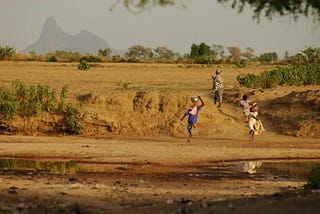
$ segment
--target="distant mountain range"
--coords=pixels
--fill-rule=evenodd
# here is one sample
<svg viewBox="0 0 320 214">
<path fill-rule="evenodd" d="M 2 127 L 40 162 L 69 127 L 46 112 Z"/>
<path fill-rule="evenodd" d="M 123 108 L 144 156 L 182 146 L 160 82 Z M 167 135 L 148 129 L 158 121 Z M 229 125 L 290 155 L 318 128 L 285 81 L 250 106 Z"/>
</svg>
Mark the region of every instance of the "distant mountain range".
<svg viewBox="0 0 320 214">
<path fill-rule="evenodd" d="M 27 53 L 34 50 L 38 54 L 44 54 L 56 51 L 57 50 L 65 50 L 69 51 L 78 52 L 82 54 L 90 54 L 97 55 L 99 49 L 111 48 L 110 47 L 107 42 L 102 38 L 94 34 L 84 30 L 79 33 L 75 35 L 71 35 L 62 31 L 59 25 L 58 25 L 53 17 L 49 17 L 44 23 L 40 37 L 38 41 L 21 51 Z M 112 55 L 124 55 L 125 51 L 118 50 L 114 50 L 110 49 L 112 50 Z"/>
</svg>

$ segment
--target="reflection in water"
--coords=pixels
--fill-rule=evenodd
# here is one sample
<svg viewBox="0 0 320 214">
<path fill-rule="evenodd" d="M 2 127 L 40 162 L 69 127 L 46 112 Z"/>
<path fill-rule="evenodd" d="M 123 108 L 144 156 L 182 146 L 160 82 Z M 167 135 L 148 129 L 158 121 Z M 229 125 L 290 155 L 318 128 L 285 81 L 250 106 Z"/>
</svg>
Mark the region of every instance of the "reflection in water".
<svg viewBox="0 0 320 214">
<path fill-rule="evenodd" d="M 202 167 L 198 167 L 199 171 L 188 175 L 188 176 L 195 177 L 213 179 L 230 179 L 247 178 L 261 180 L 307 180 L 312 168 L 320 164 L 320 160 L 305 161 L 288 161 L 274 160 L 270 161 L 266 160 L 262 161 L 241 161 L 219 162 L 213 163 L 209 166 Z M 149 162 L 135 163 L 98 163 L 75 161 L 59 161 L 37 160 L 17 159 L 13 158 L 1 159 L 0 157 L 0 174 L 48 174 L 71 175 L 82 173 L 106 173 L 129 170 L 135 167 L 143 167 L 149 164 Z M 205 168 L 205 172 L 203 172 L 203 168 Z"/>
<path fill-rule="evenodd" d="M 69 175 L 73 175 L 81 173 L 105 173 L 116 170 L 128 170 L 130 166 L 142 167 L 151 163 L 148 162 L 136 163 L 96 163 L 92 162 L 70 161 L 49 161 L 39 160 L 17 159 L 13 158 L 7 159 L 0 159 L 0 174 L 6 173 L 21 174 L 50 174 Z"/>
<path fill-rule="evenodd" d="M 308 161 L 281 161 L 275 162 L 277 161 L 264 162 L 263 167 L 260 167 L 257 171 L 257 172 L 267 174 L 272 174 L 276 176 L 281 176 L 287 178 L 293 178 L 306 180 L 309 176 L 313 167 L 320 166 L 320 161 L 314 160 L 310 160 Z"/>
<path fill-rule="evenodd" d="M 41 161 L 35 160 L 13 159 L 0 159 L 0 169 L 11 170 L 31 171 L 44 172 L 51 174 L 76 174 L 79 170 L 78 166 L 76 162 L 68 161 L 70 162 L 57 162 Z"/>
<path fill-rule="evenodd" d="M 261 161 L 246 161 L 245 163 L 244 161 L 242 168 L 242 172 L 246 172 L 250 174 L 256 173 L 256 169 L 260 167 L 261 167 L 262 163 Z"/>
<path fill-rule="evenodd" d="M 301 180 L 307 180 L 310 174 L 312 168 L 320 164 L 320 160 L 271 160 L 273 161 L 268 160 L 260 161 L 253 160 L 249 161 L 230 161 L 216 162 L 204 167 L 205 169 L 205 173 L 193 173 L 188 176 L 209 179 L 239 179 L 244 178 L 244 179 L 267 180 Z"/>
</svg>

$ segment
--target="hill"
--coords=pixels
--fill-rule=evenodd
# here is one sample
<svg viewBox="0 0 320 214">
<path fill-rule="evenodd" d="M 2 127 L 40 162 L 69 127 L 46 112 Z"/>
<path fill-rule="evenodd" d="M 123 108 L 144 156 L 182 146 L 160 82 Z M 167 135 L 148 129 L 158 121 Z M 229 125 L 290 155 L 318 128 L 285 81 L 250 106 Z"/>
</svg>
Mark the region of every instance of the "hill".
<svg viewBox="0 0 320 214">
<path fill-rule="evenodd" d="M 62 30 L 53 17 L 49 17 L 45 22 L 43 26 L 41 34 L 38 40 L 33 44 L 21 51 L 26 53 L 32 51 L 34 51 L 39 54 L 44 54 L 58 50 L 65 50 L 77 52 L 84 54 L 90 53 L 91 54 L 97 54 L 99 49 L 111 48 L 110 47 L 107 42 L 102 38 L 94 34 L 84 30 L 75 35 L 71 35 L 62 31 Z"/>
</svg>

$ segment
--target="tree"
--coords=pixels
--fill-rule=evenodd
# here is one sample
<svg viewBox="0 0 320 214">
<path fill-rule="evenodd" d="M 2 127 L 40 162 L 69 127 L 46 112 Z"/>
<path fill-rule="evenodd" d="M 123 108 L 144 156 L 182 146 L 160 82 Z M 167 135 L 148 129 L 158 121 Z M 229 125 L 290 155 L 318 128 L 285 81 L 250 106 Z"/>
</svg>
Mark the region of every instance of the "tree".
<svg viewBox="0 0 320 214">
<path fill-rule="evenodd" d="M 199 46 L 193 43 L 191 47 L 190 56 L 192 58 L 197 58 L 199 55 Z"/>
<path fill-rule="evenodd" d="M 1 44 L 0 46 L 0 60 L 4 59 L 6 57 L 10 57 L 14 55 L 15 55 L 16 51 L 14 47 L 11 47 L 7 45 L 5 47 L 1 47 Z"/>
<path fill-rule="evenodd" d="M 206 45 L 203 41 L 200 45 L 192 44 L 191 49 L 190 55 L 192 58 L 205 57 L 211 56 L 213 55 L 213 51 L 210 48 L 210 46 Z"/>
<path fill-rule="evenodd" d="M 290 56 L 289 57 L 289 53 L 286 49 L 284 56 L 284 60 L 287 61 L 288 61 Z"/>
<path fill-rule="evenodd" d="M 230 46 L 232 47 L 227 47 L 227 48 L 231 55 L 231 58 L 236 61 L 239 61 L 241 57 L 241 50 L 240 48 L 235 46 Z"/>
<path fill-rule="evenodd" d="M 221 58 L 224 57 L 224 49 L 222 45 L 212 45 L 211 49 L 213 53 L 213 55 L 221 57 Z"/>
<path fill-rule="evenodd" d="M 315 48 L 309 47 L 302 51 L 302 52 L 306 57 L 307 62 L 310 63 L 316 62 L 316 61 L 320 60 L 320 48 Z"/>
<path fill-rule="evenodd" d="M 254 50 L 252 48 L 248 47 L 245 49 L 245 51 L 242 55 L 245 57 L 250 60 L 251 59 L 254 57 Z"/>
<path fill-rule="evenodd" d="M 113 51 L 109 48 L 104 48 L 106 49 L 100 49 L 98 50 L 98 54 L 99 56 L 110 57 L 110 56 L 112 52 Z"/>
<path fill-rule="evenodd" d="M 165 59 L 169 60 L 173 59 L 175 55 L 174 52 L 166 47 L 156 47 L 158 48 L 154 49 L 155 55 L 155 57 L 161 59 Z"/>
<path fill-rule="evenodd" d="M 199 56 L 211 56 L 212 54 L 212 49 L 211 51 L 210 46 L 206 45 L 203 41 L 199 46 Z"/>
<path fill-rule="evenodd" d="M 151 58 L 152 56 L 152 50 L 150 48 L 146 48 L 143 46 L 139 45 L 135 45 L 129 48 L 127 53 L 126 54 L 127 57 L 133 57 L 143 59 Z"/>
<path fill-rule="evenodd" d="M 278 60 L 278 56 L 277 53 L 273 52 L 268 52 L 270 53 L 264 53 L 259 56 L 258 60 L 263 63 L 267 63 L 276 62 Z"/>
<path fill-rule="evenodd" d="M 259 21 L 262 14 L 269 19 L 276 16 L 280 15 L 281 16 L 292 15 L 296 21 L 301 15 L 306 17 L 313 16 L 314 21 L 320 21 L 320 5 L 319 0 L 215 0 L 222 4 L 227 3 L 231 4 L 230 7 L 237 10 L 240 14 L 242 12 L 245 6 L 250 6 L 253 10 L 254 13 L 253 18 Z M 130 11 L 134 12 L 136 11 L 140 12 L 144 10 L 159 6 L 162 7 L 168 6 L 179 5 L 186 7 L 182 0 L 121 0 L 122 4 Z"/>
<path fill-rule="evenodd" d="M 213 52 L 210 47 L 203 42 L 200 45 L 192 44 L 190 54 L 190 58 L 195 59 L 195 62 L 202 64 L 209 64 L 214 63 L 215 59 L 214 53 Z"/>
<path fill-rule="evenodd" d="M 320 21 L 320 5 L 318 0 L 217 0 L 218 2 L 223 3 L 230 3 L 231 1 L 231 6 L 233 9 L 237 9 L 240 14 L 246 5 L 248 5 L 253 8 L 254 14 L 253 18 L 259 21 L 262 14 L 269 19 L 273 19 L 271 18 L 278 15 L 283 16 L 292 15 L 295 21 L 300 17 L 298 16 L 303 16 L 308 17 L 309 15 L 313 16 L 314 20 Z"/>
</svg>

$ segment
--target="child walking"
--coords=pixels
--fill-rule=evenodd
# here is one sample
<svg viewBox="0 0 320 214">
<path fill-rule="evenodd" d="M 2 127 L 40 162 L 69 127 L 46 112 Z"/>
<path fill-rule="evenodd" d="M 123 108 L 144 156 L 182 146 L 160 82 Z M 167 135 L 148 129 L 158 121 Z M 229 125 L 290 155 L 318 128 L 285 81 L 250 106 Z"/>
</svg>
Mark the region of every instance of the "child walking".
<svg viewBox="0 0 320 214">
<path fill-rule="evenodd" d="M 196 126 L 197 121 L 199 113 L 199 112 L 204 105 L 205 105 L 201 97 L 199 96 L 195 97 L 192 97 L 191 99 L 192 103 L 191 108 L 186 111 L 181 119 L 181 122 L 188 114 L 188 121 L 187 130 L 189 134 L 186 140 L 187 140 L 187 144 L 191 142 L 192 135 Z M 199 99 L 201 102 L 200 106 L 199 104 Z"/>
</svg>

